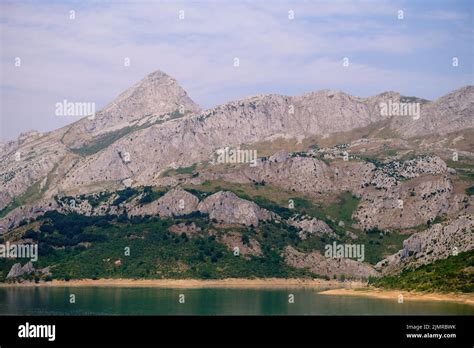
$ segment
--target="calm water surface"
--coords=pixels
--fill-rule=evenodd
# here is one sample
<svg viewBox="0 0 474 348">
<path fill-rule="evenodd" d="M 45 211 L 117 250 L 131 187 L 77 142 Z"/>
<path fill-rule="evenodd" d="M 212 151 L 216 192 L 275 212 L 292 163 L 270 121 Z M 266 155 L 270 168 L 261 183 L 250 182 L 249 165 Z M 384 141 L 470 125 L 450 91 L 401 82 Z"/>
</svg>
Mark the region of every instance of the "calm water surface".
<svg viewBox="0 0 474 348">
<path fill-rule="evenodd" d="M 425 315 L 474 315 L 474 307 L 456 303 L 445 303 L 429 301 L 409 301 L 399 304 L 396 299 L 390 300 L 345 296 L 321 295 L 317 293 L 325 289 L 185 289 L 129 288 L 114 287 L 110 288 L 88 287 L 79 288 L 57 287 L 52 288 L 39 287 L 35 288 L 0 288 L 0 315 L 397 315 Z M 295 303 L 289 305 L 288 300 L 289 293 L 294 295 Z M 69 300 L 71 293 L 76 296 L 76 304 L 70 304 Z M 185 294 L 185 304 L 179 304 L 179 294 Z"/>
</svg>

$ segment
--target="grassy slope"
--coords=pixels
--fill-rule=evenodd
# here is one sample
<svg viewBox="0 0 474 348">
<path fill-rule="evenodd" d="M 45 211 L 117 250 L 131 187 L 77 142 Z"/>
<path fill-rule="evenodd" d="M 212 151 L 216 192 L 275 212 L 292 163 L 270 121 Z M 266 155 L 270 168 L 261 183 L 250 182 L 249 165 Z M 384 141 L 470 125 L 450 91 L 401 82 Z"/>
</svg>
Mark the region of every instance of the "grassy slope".
<svg viewBox="0 0 474 348">
<path fill-rule="evenodd" d="M 162 124 L 168 120 L 172 120 L 177 118 L 181 118 L 188 113 L 186 112 L 182 114 L 177 110 L 169 114 L 169 118 L 166 120 L 159 120 L 152 123 L 146 123 L 140 126 L 134 125 L 125 127 L 115 131 L 110 132 L 95 138 L 89 143 L 80 148 L 75 149 L 71 149 L 72 152 L 82 156 L 88 156 L 96 153 L 106 148 L 113 143 L 125 136 L 136 131 L 158 124 Z"/>
</svg>

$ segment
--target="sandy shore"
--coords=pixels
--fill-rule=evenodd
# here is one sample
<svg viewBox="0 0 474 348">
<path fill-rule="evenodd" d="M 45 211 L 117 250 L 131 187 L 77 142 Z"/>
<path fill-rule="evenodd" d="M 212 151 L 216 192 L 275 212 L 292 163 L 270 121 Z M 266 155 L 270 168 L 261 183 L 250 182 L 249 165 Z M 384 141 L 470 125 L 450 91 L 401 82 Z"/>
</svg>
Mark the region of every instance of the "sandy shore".
<svg viewBox="0 0 474 348">
<path fill-rule="evenodd" d="M 313 279 L 284 279 L 276 278 L 256 279 L 228 278 L 230 279 L 212 280 L 188 279 L 163 279 L 145 280 L 123 279 L 103 279 L 93 280 L 89 279 L 64 281 L 54 280 L 50 282 L 43 282 L 39 283 L 29 282 L 9 284 L 1 282 L 0 287 L 103 287 L 145 287 L 168 288 L 311 288 L 334 287 L 354 288 L 366 286 L 363 282 L 341 282 L 333 280 Z"/>
<path fill-rule="evenodd" d="M 398 290 L 383 290 L 372 288 L 368 288 L 364 288 L 354 289 L 355 288 L 349 289 L 331 289 L 320 292 L 320 294 L 329 295 L 357 296 L 370 297 L 391 300 L 398 302 L 398 297 L 401 293 L 403 296 L 403 301 L 443 301 L 458 302 L 474 306 L 474 293 L 468 293 L 464 294 L 452 293 L 443 294 L 439 293 L 421 293 Z"/>
</svg>

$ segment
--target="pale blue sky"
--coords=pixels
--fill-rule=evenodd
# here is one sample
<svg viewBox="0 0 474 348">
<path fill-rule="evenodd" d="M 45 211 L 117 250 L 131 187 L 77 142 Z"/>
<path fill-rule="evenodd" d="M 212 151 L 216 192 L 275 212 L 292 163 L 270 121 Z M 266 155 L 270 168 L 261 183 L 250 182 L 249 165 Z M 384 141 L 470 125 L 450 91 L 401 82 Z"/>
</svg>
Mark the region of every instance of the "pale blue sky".
<svg viewBox="0 0 474 348">
<path fill-rule="evenodd" d="M 358 96 L 365 97 L 389 90 L 430 99 L 434 99 L 463 86 L 473 83 L 474 44 L 473 11 L 474 1 L 433 1 L 423 0 L 389 1 L 257 1 L 252 2 L 232 1 L 98 1 L 90 2 L 62 1 L 2 2 L 0 6 L 1 102 L 0 140 L 11 140 L 21 132 L 31 129 L 48 131 L 72 122 L 78 118 L 54 116 L 55 104 L 61 100 L 95 102 L 99 109 L 115 98 L 118 94 L 149 73 L 159 69 L 176 78 L 193 100 L 205 108 L 231 100 L 257 94 L 272 93 L 295 95 L 326 88 L 336 89 Z M 234 56 L 240 58 L 240 68 L 233 67 Z M 123 67 L 125 56 L 131 59 L 131 67 Z M 349 57 L 349 67 L 342 67 L 343 57 Z M 453 56 L 459 59 L 459 67 L 452 67 Z M 76 19 L 69 19 L 69 10 L 75 10 Z M 21 67 L 14 66 L 16 56 L 21 58 Z M 290 20 L 287 13 L 294 10 L 295 19 Z M 399 9 L 403 11 L 404 19 L 397 19 Z M 184 10 L 184 19 L 179 19 L 179 10 Z"/>
</svg>

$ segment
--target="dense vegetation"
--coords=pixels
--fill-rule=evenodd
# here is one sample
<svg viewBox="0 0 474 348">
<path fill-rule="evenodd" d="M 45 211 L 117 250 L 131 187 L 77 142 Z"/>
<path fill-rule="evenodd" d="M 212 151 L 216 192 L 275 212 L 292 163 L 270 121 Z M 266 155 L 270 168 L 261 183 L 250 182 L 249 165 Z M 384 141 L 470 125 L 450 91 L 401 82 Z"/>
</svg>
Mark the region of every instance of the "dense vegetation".
<svg viewBox="0 0 474 348">
<path fill-rule="evenodd" d="M 415 270 L 411 271 L 407 270 L 396 276 L 388 276 L 374 281 L 373 285 L 380 288 L 410 290 L 432 292 L 474 292 L 474 250 L 449 257 L 447 259 L 435 261 L 434 263 L 422 266 Z"/>
<path fill-rule="evenodd" d="M 248 245 L 250 237 L 259 241 L 262 249 L 261 257 L 247 256 L 234 256 L 233 251 L 225 245 L 219 242 L 217 236 L 226 232 L 215 227 L 216 235 L 211 235 L 203 231 L 211 225 L 207 215 L 197 214 L 172 220 L 155 217 L 135 217 L 129 220 L 126 216 L 86 216 L 75 214 L 61 214 L 57 212 L 49 212 L 39 219 L 41 225 L 38 231 L 28 230 L 22 237 L 39 244 L 39 257 L 35 265 L 36 270 L 50 265 L 54 279 L 109 278 L 202 278 L 255 277 L 300 277 L 311 276 L 307 271 L 294 269 L 286 265 L 280 254 L 284 247 L 297 241 L 296 230 L 292 229 L 287 230 L 273 223 L 263 224 L 258 231 L 254 228 L 232 228 L 242 233 L 242 241 Z M 180 222 L 189 225 L 193 222 L 202 231 L 196 234 L 176 233 L 168 231 L 169 227 Z M 0 278 L 3 282 L 14 261 L 2 259 L 0 263 Z"/>
<path fill-rule="evenodd" d="M 147 216 L 130 218 L 126 215 L 87 216 L 71 213 L 47 212 L 44 216 L 25 224 L 21 239 L 39 244 L 39 260 L 35 264 L 36 269 L 51 266 L 52 277 L 58 279 L 105 278 L 188 278 L 269 277 L 315 277 L 307 271 L 295 269 L 285 264 L 282 253 L 286 246 L 290 245 L 304 252 L 323 251 L 326 244 L 330 244 L 333 240 L 328 237 L 310 236 L 304 240 L 298 239 L 298 230 L 284 222 L 263 222 L 257 227 L 239 227 L 225 228 L 210 220 L 206 214 L 194 213 L 174 219 Z M 315 202 L 307 197 L 277 189 L 263 182 L 245 185 L 236 185 L 220 182 L 207 182 L 202 185 L 184 188 L 201 200 L 220 190 L 230 190 L 242 198 L 254 201 L 260 206 L 276 213 L 285 219 L 298 215 L 309 215 L 324 221 L 337 233 L 339 243 L 355 243 L 346 232 L 357 235 L 356 243 L 365 244 L 365 261 L 374 264 L 386 256 L 398 251 L 407 235 L 375 229 L 364 231 L 353 228 L 352 214 L 360 201 L 349 191 L 324 204 Z M 466 253 L 454 259 L 450 258 L 447 264 L 442 261 L 396 277 L 387 277 L 376 281 L 377 287 L 445 291 L 474 291 L 466 278 L 465 268 L 468 262 L 472 267 L 472 252 L 470 258 L 466 259 Z M 128 188 L 112 193 L 105 192 L 79 198 L 95 206 L 107 200 L 116 206 L 138 196 L 140 204 L 147 204 L 163 196 L 167 190 L 147 186 L 142 188 Z M 229 246 L 224 245 L 221 237 L 230 231 L 240 233 L 243 245 L 249 245 L 251 240 L 259 242 L 262 253 L 258 256 L 235 256 Z M 170 232 L 170 227 L 180 223 L 197 226 L 198 231 L 187 233 Z M 15 260 L 0 259 L 0 282 L 4 280 Z M 66 202 L 73 197 L 62 197 Z"/>
</svg>

